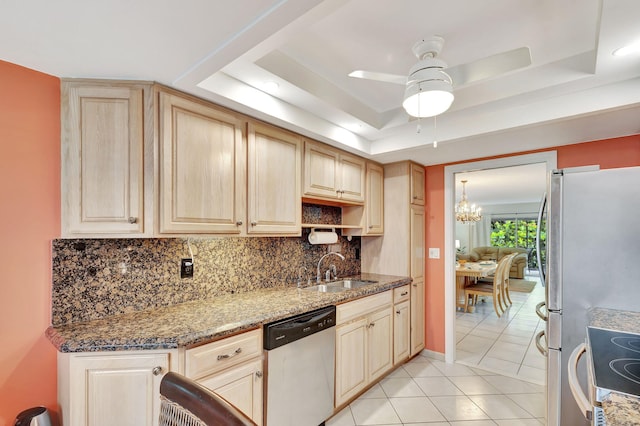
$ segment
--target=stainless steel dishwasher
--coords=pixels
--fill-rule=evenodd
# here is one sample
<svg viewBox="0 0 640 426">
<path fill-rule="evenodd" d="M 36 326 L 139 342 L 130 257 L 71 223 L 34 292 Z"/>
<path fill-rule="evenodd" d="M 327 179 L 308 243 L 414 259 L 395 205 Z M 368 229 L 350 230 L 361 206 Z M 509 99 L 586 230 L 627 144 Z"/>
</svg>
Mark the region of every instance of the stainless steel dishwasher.
<svg viewBox="0 0 640 426">
<path fill-rule="evenodd" d="M 336 311 L 335 306 L 331 306 L 264 325 L 264 347 L 266 351 L 267 375 L 265 382 L 266 402 L 266 413 L 265 417 L 267 426 L 318 426 L 333 414 L 334 381 L 335 325 Z"/>
</svg>

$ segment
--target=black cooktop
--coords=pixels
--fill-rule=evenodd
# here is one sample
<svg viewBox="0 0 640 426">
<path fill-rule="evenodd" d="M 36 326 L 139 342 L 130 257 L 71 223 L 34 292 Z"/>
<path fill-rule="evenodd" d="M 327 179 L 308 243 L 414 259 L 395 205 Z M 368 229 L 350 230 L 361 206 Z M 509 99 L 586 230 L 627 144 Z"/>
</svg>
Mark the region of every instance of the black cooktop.
<svg viewBox="0 0 640 426">
<path fill-rule="evenodd" d="M 590 350 L 591 359 L 593 363 L 595 387 L 636 396 L 640 396 L 640 335 L 592 327 L 588 327 L 588 342 Z"/>
</svg>

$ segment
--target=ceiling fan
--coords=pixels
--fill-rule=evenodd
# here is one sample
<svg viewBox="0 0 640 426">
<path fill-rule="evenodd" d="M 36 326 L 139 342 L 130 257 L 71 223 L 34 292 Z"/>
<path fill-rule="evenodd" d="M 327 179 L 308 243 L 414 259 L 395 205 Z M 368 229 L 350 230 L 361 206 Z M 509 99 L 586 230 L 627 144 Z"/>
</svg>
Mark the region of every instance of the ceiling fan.
<svg viewBox="0 0 640 426">
<path fill-rule="evenodd" d="M 445 62 L 437 58 L 443 47 L 444 39 L 439 36 L 432 36 L 414 44 L 412 51 L 418 59 L 417 63 L 411 68 L 407 77 L 399 75 L 360 70 L 353 71 L 349 76 L 359 78 L 406 85 L 403 106 L 409 115 L 416 117 L 428 117 L 435 116 L 444 112 L 449 108 L 454 99 L 453 88 L 472 83 L 531 65 L 531 55 L 528 47 L 523 47 L 486 57 L 473 62 L 448 68 Z"/>
</svg>

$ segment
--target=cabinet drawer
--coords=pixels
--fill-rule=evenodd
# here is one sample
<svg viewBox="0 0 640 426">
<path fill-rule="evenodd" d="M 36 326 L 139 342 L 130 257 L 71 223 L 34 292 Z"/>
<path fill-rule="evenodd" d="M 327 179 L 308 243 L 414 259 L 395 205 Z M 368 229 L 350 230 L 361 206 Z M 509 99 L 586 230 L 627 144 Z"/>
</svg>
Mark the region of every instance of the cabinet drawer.
<svg viewBox="0 0 640 426">
<path fill-rule="evenodd" d="M 409 299 L 410 295 L 410 286 L 408 285 L 404 285 L 406 286 L 398 287 L 393 289 L 393 300 L 394 304 L 404 301 Z"/>
<path fill-rule="evenodd" d="M 336 311 L 337 318 L 336 323 L 339 324 L 344 323 L 391 304 L 392 302 L 392 290 L 381 293 L 343 304 L 337 306 Z"/>
<path fill-rule="evenodd" d="M 186 351 L 185 358 L 185 376 L 196 380 L 205 376 L 261 355 L 262 351 L 262 332 L 260 328 L 252 331 L 244 333 L 207 344 Z"/>
</svg>

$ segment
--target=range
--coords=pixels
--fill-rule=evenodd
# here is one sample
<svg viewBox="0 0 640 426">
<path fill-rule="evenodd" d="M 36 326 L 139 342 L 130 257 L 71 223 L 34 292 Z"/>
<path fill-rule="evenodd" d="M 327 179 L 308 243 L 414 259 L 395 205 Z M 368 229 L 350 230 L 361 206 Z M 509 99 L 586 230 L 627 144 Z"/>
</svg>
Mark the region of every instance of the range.
<svg viewBox="0 0 640 426">
<path fill-rule="evenodd" d="M 640 398 L 640 335 L 593 327 L 589 327 L 587 332 L 588 338 L 589 356 L 591 360 L 590 380 L 595 388 L 592 397 L 598 402 L 602 402 L 602 397 L 611 392 L 622 393 Z"/>
</svg>

